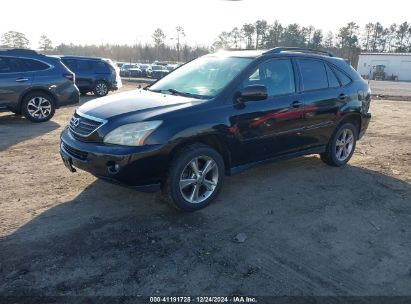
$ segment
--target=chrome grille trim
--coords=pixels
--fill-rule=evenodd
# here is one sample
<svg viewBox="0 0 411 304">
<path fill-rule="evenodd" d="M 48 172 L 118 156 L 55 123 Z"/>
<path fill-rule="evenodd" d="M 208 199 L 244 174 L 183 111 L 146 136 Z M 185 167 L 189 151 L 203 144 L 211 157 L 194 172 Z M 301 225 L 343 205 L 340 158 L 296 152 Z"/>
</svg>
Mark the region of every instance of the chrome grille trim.
<svg viewBox="0 0 411 304">
<path fill-rule="evenodd" d="M 100 128 L 107 123 L 107 120 L 102 119 L 85 114 L 79 111 L 76 111 L 70 120 L 69 125 L 70 132 L 74 134 L 83 138 L 85 138 L 89 136 Z M 76 126 L 75 127 L 74 123 L 77 118 L 80 119 L 78 125 Z"/>
</svg>

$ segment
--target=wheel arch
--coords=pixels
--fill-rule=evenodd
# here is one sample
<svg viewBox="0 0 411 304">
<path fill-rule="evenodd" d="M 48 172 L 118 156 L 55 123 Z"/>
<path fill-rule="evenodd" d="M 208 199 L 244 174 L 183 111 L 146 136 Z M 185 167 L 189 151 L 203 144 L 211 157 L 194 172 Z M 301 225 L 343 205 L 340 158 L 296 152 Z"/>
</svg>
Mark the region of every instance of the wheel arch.
<svg viewBox="0 0 411 304">
<path fill-rule="evenodd" d="M 362 120 L 361 119 L 361 114 L 359 113 L 353 112 L 355 113 L 348 113 L 343 116 L 338 125 L 337 128 L 341 125 L 345 123 L 351 122 L 352 123 L 356 126 L 357 132 L 357 140 L 360 132 Z"/>
<path fill-rule="evenodd" d="M 46 89 L 42 88 L 31 88 L 31 89 L 26 91 L 20 96 L 16 111 L 17 110 L 20 111 L 22 111 L 22 106 L 23 102 L 28 95 L 36 92 L 40 92 L 45 94 L 51 97 L 51 102 L 53 102 L 55 107 L 58 108 L 59 106 L 57 101 L 57 97 L 50 91 Z"/>
<path fill-rule="evenodd" d="M 209 146 L 218 152 L 222 157 L 224 162 L 225 170 L 225 175 L 229 175 L 230 170 L 231 166 L 231 154 L 228 148 L 226 143 L 222 137 L 222 136 L 215 134 L 210 134 L 206 135 L 203 135 L 182 140 L 174 146 L 171 152 L 171 159 L 173 159 L 178 152 L 183 148 L 189 145 L 200 143 Z"/>
</svg>

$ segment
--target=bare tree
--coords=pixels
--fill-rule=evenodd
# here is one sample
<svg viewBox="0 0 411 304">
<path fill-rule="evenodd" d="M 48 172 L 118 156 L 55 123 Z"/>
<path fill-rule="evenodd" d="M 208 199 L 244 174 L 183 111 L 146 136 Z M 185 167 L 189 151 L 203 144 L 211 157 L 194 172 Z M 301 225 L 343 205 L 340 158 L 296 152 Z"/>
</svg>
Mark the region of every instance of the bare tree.
<svg viewBox="0 0 411 304">
<path fill-rule="evenodd" d="M 4 46 L 11 48 L 28 48 L 30 44 L 29 40 L 26 37 L 23 33 L 15 31 L 9 31 L 2 35 L 1 41 Z"/>
<path fill-rule="evenodd" d="M 53 49 L 52 42 L 47 36 L 43 35 L 40 37 L 39 44 L 39 48 L 42 52 L 47 53 L 51 52 Z"/>
</svg>

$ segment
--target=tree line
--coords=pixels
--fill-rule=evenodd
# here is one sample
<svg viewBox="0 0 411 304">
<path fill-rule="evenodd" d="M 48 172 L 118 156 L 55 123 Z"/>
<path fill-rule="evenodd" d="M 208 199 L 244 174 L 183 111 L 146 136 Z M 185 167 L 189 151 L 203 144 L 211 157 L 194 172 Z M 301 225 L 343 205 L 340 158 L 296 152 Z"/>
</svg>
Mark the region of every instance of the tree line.
<svg viewBox="0 0 411 304">
<path fill-rule="evenodd" d="M 301 26 L 296 23 L 284 25 L 277 21 L 269 23 L 265 20 L 258 20 L 253 23 L 246 23 L 239 27 L 235 27 L 230 31 L 222 31 L 211 46 L 191 46 L 180 42 L 185 35 L 184 29 L 180 26 L 176 27 L 174 36 L 168 38 L 174 42 L 172 45 L 166 43 L 166 36 L 160 28 L 156 29 L 152 35 L 152 43 L 137 43 L 133 45 L 123 44 L 79 45 L 70 43 L 53 46 L 52 41 L 45 35 L 41 36 L 38 43 L 40 51 L 47 54 L 76 55 L 106 57 L 117 61 L 136 62 L 151 62 L 155 60 L 174 61 L 187 61 L 210 52 L 220 49 L 267 49 L 279 46 L 306 47 L 331 51 L 338 56 L 348 59 L 356 66 L 360 52 L 411 52 L 411 23 L 392 24 L 385 28 L 380 22 L 368 23 L 362 28 L 354 22 L 350 22 L 334 33 L 330 31 L 325 34 L 321 29 L 317 29 L 313 26 Z M 2 47 L 26 48 L 30 47 L 30 42 L 24 34 L 16 31 L 8 31 L 2 35 L 1 40 Z"/>
<path fill-rule="evenodd" d="M 295 23 L 287 25 L 282 25 L 278 20 L 270 24 L 265 20 L 257 20 L 256 22 L 243 24 L 241 27 L 235 27 L 230 31 L 223 31 L 217 38 L 213 45 L 213 49 L 267 49 L 279 46 L 300 47 L 306 47 L 316 49 L 323 49 L 334 52 L 336 55 L 349 59 L 355 67 L 357 65 L 359 52 L 411 52 L 411 24 L 407 22 L 399 24 L 394 23 L 385 28 L 380 22 L 372 23 L 367 23 L 363 29 L 353 21 L 340 28 L 336 33 L 329 31 L 325 35 L 321 29 L 317 29 L 313 26 L 301 26 Z"/>
<path fill-rule="evenodd" d="M 64 43 L 54 46 L 51 40 L 46 35 L 42 35 L 38 42 L 38 50 L 44 54 L 55 55 L 69 55 L 88 56 L 109 58 L 116 61 L 131 62 L 145 62 L 150 63 L 156 60 L 175 62 L 185 62 L 206 54 L 210 52 L 210 48 L 203 46 L 191 46 L 180 42 L 185 35 L 184 29 L 178 25 L 175 32 L 175 36 L 170 39 L 175 41 L 175 45 L 167 45 L 165 42 L 167 37 L 161 29 L 156 29 L 152 35 L 152 43 L 137 43 L 132 45 L 126 44 L 109 44 L 109 43 L 97 45 L 93 44 L 89 45 L 65 44 Z M 0 43 L 0 47 L 7 48 L 30 48 L 31 43 L 24 33 L 13 31 L 8 31 L 1 36 Z"/>
</svg>

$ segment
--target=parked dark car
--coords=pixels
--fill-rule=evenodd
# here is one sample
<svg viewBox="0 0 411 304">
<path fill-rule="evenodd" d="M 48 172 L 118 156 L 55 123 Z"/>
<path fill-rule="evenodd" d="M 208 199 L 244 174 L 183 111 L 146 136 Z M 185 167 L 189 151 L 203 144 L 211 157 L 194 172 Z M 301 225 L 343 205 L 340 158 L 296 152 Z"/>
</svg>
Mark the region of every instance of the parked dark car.
<svg viewBox="0 0 411 304">
<path fill-rule="evenodd" d="M 124 64 L 123 65 L 120 69 L 120 76 L 123 77 L 130 77 L 130 69 L 137 68 L 138 68 L 138 65 L 136 64 L 126 64 L 128 63 Z"/>
<path fill-rule="evenodd" d="M 22 114 L 28 119 L 34 122 L 42 122 L 50 120 L 53 116 L 56 108 L 65 105 L 79 103 L 79 92 L 74 83 L 75 79 L 75 75 L 62 64 L 60 59 L 43 55 L 31 50 L 15 49 L 4 49 L 0 51 L 0 111 L 11 111 L 17 114 Z"/>
<path fill-rule="evenodd" d="M 155 79 L 160 79 L 164 77 L 166 75 L 170 73 L 170 71 L 165 67 L 167 66 L 159 65 L 151 65 L 147 70 L 147 77 Z"/>
<path fill-rule="evenodd" d="M 141 64 L 139 65 L 139 69 L 140 69 L 142 73 L 142 77 L 147 77 L 147 70 L 149 69 L 150 65 L 148 64 Z"/>
<path fill-rule="evenodd" d="M 140 68 L 133 68 L 129 69 L 129 77 L 142 77 L 142 72 Z"/>
<path fill-rule="evenodd" d="M 75 167 L 85 170 L 101 178 L 145 190 L 152 190 L 161 188 L 166 198 L 176 207 L 183 210 L 196 210 L 209 204 L 221 189 L 225 175 L 231 175 L 258 164 L 309 154 L 320 154 L 323 161 L 331 166 L 343 166 L 349 161 L 354 152 L 356 141 L 364 135 L 372 115 L 368 112 L 371 99 L 369 86 L 347 62 L 328 53 L 298 48 L 276 48 L 266 51 L 237 51 L 207 55 L 186 64 L 147 88 L 118 94 L 103 101 L 92 101 L 81 106 L 74 114 L 68 127 L 61 133 L 61 152 L 65 165 L 73 172 Z"/>
<path fill-rule="evenodd" d="M 76 77 L 76 84 L 82 94 L 85 94 L 89 92 L 93 92 L 97 96 L 101 97 L 107 95 L 109 91 L 114 91 L 122 87 L 122 83 L 119 74 L 119 69 L 110 60 L 102 58 L 83 57 L 73 56 L 60 56 L 62 61 L 69 69 L 75 73 Z"/>
</svg>

